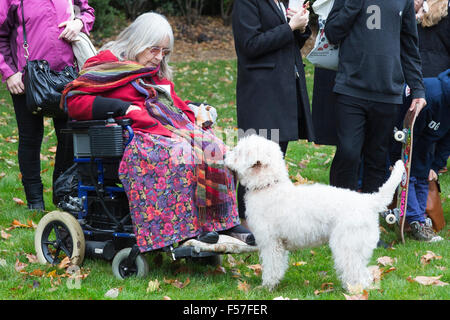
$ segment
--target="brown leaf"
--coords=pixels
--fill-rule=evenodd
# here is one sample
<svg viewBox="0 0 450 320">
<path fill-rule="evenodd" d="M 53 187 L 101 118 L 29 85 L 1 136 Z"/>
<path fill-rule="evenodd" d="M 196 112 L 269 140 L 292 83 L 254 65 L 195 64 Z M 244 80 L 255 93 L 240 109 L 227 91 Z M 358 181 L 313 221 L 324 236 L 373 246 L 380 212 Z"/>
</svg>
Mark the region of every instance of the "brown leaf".
<svg viewBox="0 0 450 320">
<path fill-rule="evenodd" d="M 64 269 L 68 268 L 71 264 L 71 262 L 70 258 L 66 256 L 59 264 L 58 267 L 60 269 Z"/>
<path fill-rule="evenodd" d="M 183 289 L 185 287 L 190 283 L 190 279 L 188 278 L 186 279 L 184 283 L 179 281 L 180 280 L 174 279 L 165 279 L 164 277 L 163 281 L 164 283 L 174 285 L 172 286 L 176 287 L 180 289 Z"/>
<path fill-rule="evenodd" d="M 17 258 L 15 265 L 15 270 L 18 272 L 24 272 L 26 271 L 22 270 L 28 266 L 27 264 L 20 262 Z"/>
<path fill-rule="evenodd" d="M 17 204 L 20 205 L 25 205 L 25 203 L 22 199 L 14 197 L 13 198 L 12 200 Z"/>
<path fill-rule="evenodd" d="M 238 281 L 238 290 L 243 291 L 246 293 L 250 290 L 250 285 L 245 281 L 241 282 L 243 281 Z"/>
<path fill-rule="evenodd" d="M 48 149 L 49 152 L 56 153 L 57 149 L 57 147 L 55 146 L 51 147 Z"/>
<path fill-rule="evenodd" d="M 443 286 L 445 286 L 449 284 L 441 281 L 440 280 L 440 279 L 442 276 L 434 276 L 436 277 L 428 276 L 418 276 L 412 280 L 411 277 L 408 277 L 408 281 L 412 282 L 416 282 L 423 285 Z"/>
<path fill-rule="evenodd" d="M 260 264 L 256 264 L 254 265 L 250 265 L 246 266 L 250 269 L 253 270 L 253 271 L 256 276 L 260 276 L 262 273 L 262 266 Z"/>
<path fill-rule="evenodd" d="M 346 300 L 368 300 L 369 294 L 368 292 L 364 290 L 362 294 L 354 295 L 349 296 L 349 295 L 344 294 Z"/>
<path fill-rule="evenodd" d="M 3 230 L 0 231 L 1 238 L 6 239 L 4 240 L 8 240 L 11 236 L 12 235 L 7 233 Z"/>
<path fill-rule="evenodd" d="M 394 263 L 395 261 L 396 260 L 388 256 L 384 256 L 379 258 L 378 257 L 377 262 L 380 264 L 384 266 L 390 265 L 391 267 Z"/>
<path fill-rule="evenodd" d="M 26 254 L 26 257 L 30 263 L 39 263 L 37 256 L 32 254 Z"/>
<path fill-rule="evenodd" d="M 431 260 L 437 259 L 436 260 L 442 259 L 442 256 L 439 256 L 435 254 L 435 253 L 431 251 L 427 251 L 427 254 L 423 255 L 420 260 L 423 265 L 429 264 Z"/>
<path fill-rule="evenodd" d="M 29 275 L 32 276 L 40 277 L 43 277 L 46 273 L 40 269 L 36 269 L 31 272 L 27 274 Z"/>
</svg>

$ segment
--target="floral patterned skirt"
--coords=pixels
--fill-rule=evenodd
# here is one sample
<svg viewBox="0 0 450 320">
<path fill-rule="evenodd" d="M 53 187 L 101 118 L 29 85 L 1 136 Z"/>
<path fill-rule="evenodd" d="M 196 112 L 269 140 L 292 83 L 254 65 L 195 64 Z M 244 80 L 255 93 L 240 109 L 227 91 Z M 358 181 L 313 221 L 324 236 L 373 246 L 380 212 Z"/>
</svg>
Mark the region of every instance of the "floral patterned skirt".
<svg viewBox="0 0 450 320">
<path fill-rule="evenodd" d="M 196 179 L 195 167 L 190 158 L 190 144 L 186 141 L 163 136 L 139 132 L 135 132 L 133 140 L 125 149 L 119 169 L 119 176 L 128 197 L 131 216 L 138 246 L 141 252 L 149 251 L 168 246 L 186 239 L 194 237 L 205 231 L 219 231 L 228 229 L 240 223 L 237 211 L 235 187 L 232 173 L 227 171 L 228 181 L 227 191 L 234 201 L 223 210 L 212 213 L 200 214 L 195 202 Z"/>
</svg>

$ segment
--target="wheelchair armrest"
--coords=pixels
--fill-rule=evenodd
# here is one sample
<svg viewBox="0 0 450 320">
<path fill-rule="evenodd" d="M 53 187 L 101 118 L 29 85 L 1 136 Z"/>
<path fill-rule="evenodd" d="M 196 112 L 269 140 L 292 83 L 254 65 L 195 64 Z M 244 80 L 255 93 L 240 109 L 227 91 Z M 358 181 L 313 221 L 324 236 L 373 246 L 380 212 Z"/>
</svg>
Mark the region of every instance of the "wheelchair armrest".
<svg viewBox="0 0 450 320">
<path fill-rule="evenodd" d="M 86 130 L 90 128 L 88 127 L 99 126 L 104 126 L 111 123 L 109 118 L 108 120 L 104 119 L 106 120 L 95 120 L 77 121 L 73 120 L 68 122 L 68 127 L 69 131 L 73 131 Z M 114 119 L 115 123 L 123 127 L 126 126 L 131 126 L 132 122 L 133 122 L 132 119 L 126 118 L 122 119 Z"/>
</svg>

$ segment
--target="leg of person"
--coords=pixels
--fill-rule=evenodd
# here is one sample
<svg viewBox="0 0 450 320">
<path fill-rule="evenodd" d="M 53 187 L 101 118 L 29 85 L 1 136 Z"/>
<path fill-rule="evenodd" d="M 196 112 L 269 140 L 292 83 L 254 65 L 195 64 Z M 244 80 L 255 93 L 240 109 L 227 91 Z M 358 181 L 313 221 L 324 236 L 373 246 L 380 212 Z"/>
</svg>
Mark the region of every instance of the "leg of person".
<svg viewBox="0 0 450 320">
<path fill-rule="evenodd" d="M 389 154 L 389 149 L 396 117 L 398 105 L 392 104 L 387 104 L 376 102 L 369 102 L 368 107 L 368 115 L 366 129 L 366 134 L 363 147 L 364 165 L 364 173 L 362 183 L 362 193 L 371 193 L 376 192 L 379 188 L 386 180 L 388 168 L 386 166 L 386 160 Z"/>
<path fill-rule="evenodd" d="M 337 149 L 330 170 L 330 185 L 343 188 L 347 188 L 353 190 L 357 190 L 358 184 L 358 176 L 361 157 L 361 152 L 365 134 L 366 111 L 364 106 L 365 100 L 360 99 L 344 95 L 338 95 L 336 106 Z"/>
<path fill-rule="evenodd" d="M 438 236 L 431 226 L 426 223 L 426 213 L 425 215 L 426 210 L 429 187 L 428 179 L 424 178 L 417 178 L 416 187 L 415 186 L 418 205 L 420 216 L 420 221 L 423 227 L 421 228 L 426 235 L 427 241 L 438 241 L 443 239 Z"/>
<path fill-rule="evenodd" d="M 73 139 L 71 134 L 62 132 L 62 130 L 67 128 L 67 118 L 54 118 L 53 121 L 55 129 L 57 140 L 57 149 L 55 158 L 55 162 L 52 180 L 53 181 L 52 186 L 54 186 L 55 182 L 59 176 L 65 172 L 73 163 L 74 152 L 73 149 Z M 53 192 L 53 202 L 56 206 L 58 200 Z"/>
<path fill-rule="evenodd" d="M 43 196 L 43 186 L 40 174 L 41 169 L 40 162 L 40 153 L 44 129 L 42 116 L 34 115 L 27 110 L 25 95 L 12 95 L 19 135 L 18 158 L 20 171 L 22 175 L 22 182 L 25 191 L 27 203 L 29 209 L 44 210 L 45 206 Z"/>
</svg>

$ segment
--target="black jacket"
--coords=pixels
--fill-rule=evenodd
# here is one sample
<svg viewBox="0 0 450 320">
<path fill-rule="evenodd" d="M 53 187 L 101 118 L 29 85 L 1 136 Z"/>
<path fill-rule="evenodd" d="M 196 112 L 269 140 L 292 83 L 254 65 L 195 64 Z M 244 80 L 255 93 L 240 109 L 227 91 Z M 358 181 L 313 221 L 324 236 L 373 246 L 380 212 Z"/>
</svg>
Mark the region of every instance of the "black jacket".
<svg viewBox="0 0 450 320">
<path fill-rule="evenodd" d="M 418 39 L 413 0 L 398 0 L 394 1 L 376 0 L 336 0 L 326 22 L 325 33 L 331 43 L 340 43 L 339 65 L 335 81 L 334 92 L 383 103 L 402 104 L 402 92 L 405 81 L 411 89 L 414 98 L 424 98 L 425 96 L 422 78 L 420 57 L 418 49 Z"/>
<path fill-rule="evenodd" d="M 422 67 L 423 77 L 437 77 L 442 72 L 450 68 L 450 18 L 448 15 L 435 25 L 430 27 L 422 27 L 419 23 L 418 27 L 419 45 L 419 49 L 422 62 Z"/>
<path fill-rule="evenodd" d="M 237 97 L 237 117 L 238 127 L 244 130 L 255 129 L 257 134 L 262 129 L 279 129 L 279 141 L 290 141 L 300 139 L 307 139 L 313 142 L 314 136 L 309 101 L 307 93 L 305 76 L 300 49 L 311 34 L 311 30 L 307 28 L 306 32 L 302 34 L 298 31 L 293 32 L 279 9 L 273 0 L 236 0 L 233 7 L 232 22 L 238 64 L 236 93 Z M 298 70 L 298 79 L 295 73 L 295 65 Z"/>
</svg>

